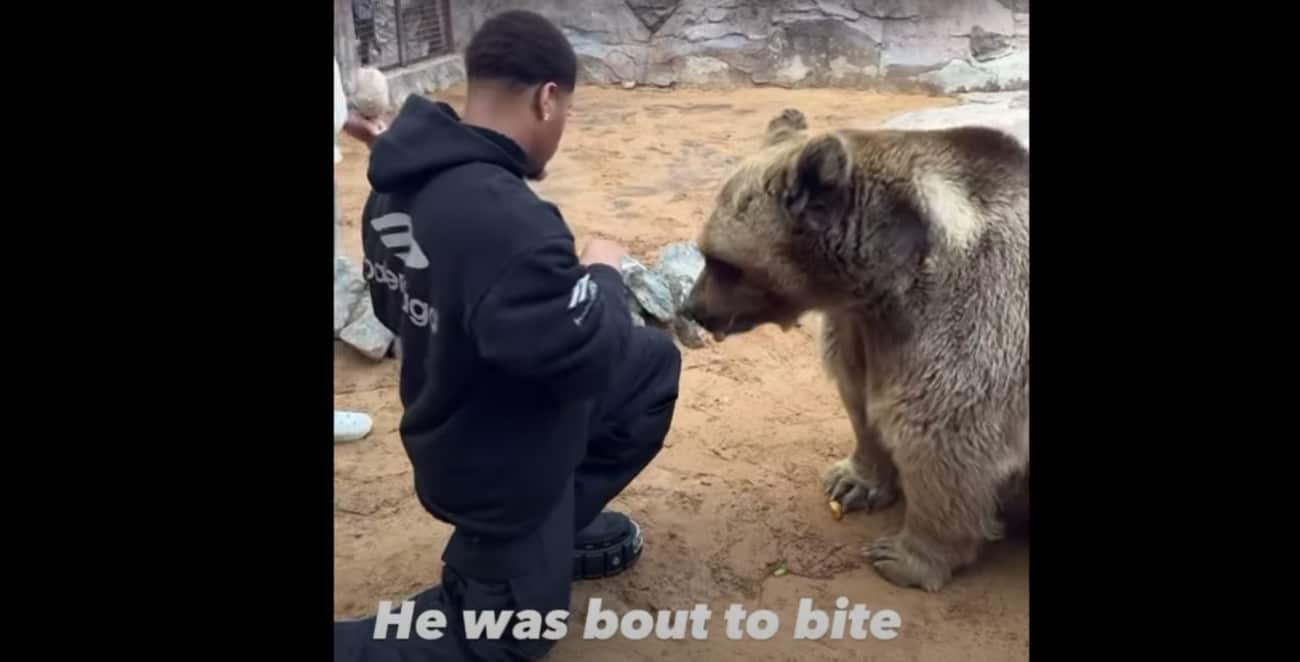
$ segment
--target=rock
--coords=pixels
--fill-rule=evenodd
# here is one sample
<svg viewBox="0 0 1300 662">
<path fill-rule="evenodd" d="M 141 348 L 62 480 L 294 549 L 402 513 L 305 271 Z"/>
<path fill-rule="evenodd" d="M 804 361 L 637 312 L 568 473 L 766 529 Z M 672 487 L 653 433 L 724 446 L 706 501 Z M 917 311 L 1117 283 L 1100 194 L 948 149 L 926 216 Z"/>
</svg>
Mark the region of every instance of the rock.
<svg viewBox="0 0 1300 662">
<path fill-rule="evenodd" d="M 1011 38 L 1005 35 L 986 31 L 976 25 L 972 30 L 970 36 L 970 49 L 972 57 L 979 62 L 985 62 L 1009 55 L 1013 50 Z"/>
<path fill-rule="evenodd" d="M 1006 91 L 1022 90 L 1027 88 L 1029 83 L 1029 53 L 1025 50 L 1017 50 L 1003 57 L 981 64 L 984 69 L 992 73 L 996 79 L 996 85 L 999 90 Z"/>
<path fill-rule="evenodd" d="M 921 16 L 921 0 L 853 0 L 852 4 L 855 10 L 860 12 L 864 15 L 880 19 L 901 20 L 915 20 Z"/>
<path fill-rule="evenodd" d="M 621 271 L 625 283 L 644 311 L 651 317 L 662 323 L 670 323 L 675 313 L 675 308 L 671 291 L 667 283 L 657 274 L 650 271 L 632 257 L 626 257 L 623 262 Z"/>
<path fill-rule="evenodd" d="M 911 112 L 891 118 L 882 124 L 885 128 L 911 130 L 939 129 L 960 126 L 984 126 L 1005 131 L 1015 137 L 1028 149 L 1029 145 L 1029 94 L 1025 92 L 1000 92 L 996 93 L 979 93 L 962 95 L 960 105 L 942 108 L 935 108 Z"/>
<path fill-rule="evenodd" d="M 678 242 L 667 246 L 663 248 L 655 270 L 666 276 L 671 275 L 685 276 L 694 279 L 698 277 L 705 267 L 705 259 L 702 253 L 694 242 Z"/>
<path fill-rule="evenodd" d="M 661 252 L 660 259 L 652 271 L 633 258 L 625 258 L 621 269 L 625 283 L 629 290 L 629 305 L 634 325 L 659 327 L 671 332 L 683 346 L 694 349 L 705 346 L 706 332 L 696 323 L 678 313 L 703 269 L 705 261 L 697 246 L 690 241 L 667 245 Z"/>
<path fill-rule="evenodd" d="M 703 269 L 705 264 L 704 256 L 693 242 L 680 242 L 665 247 L 654 270 L 668 285 L 674 310 L 680 309 Z"/>
<path fill-rule="evenodd" d="M 632 0 L 451 0 L 453 22 L 473 28 L 504 9 L 525 8 L 538 11 L 554 21 L 568 36 L 581 62 L 584 81 L 617 86 L 626 82 L 664 87 L 680 84 L 711 86 L 769 84 L 791 87 L 826 86 L 862 88 L 900 83 L 915 87 L 919 76 L 952 67 L 937 80 L 938 84 L 957 78 L 956 85 L 928 84 L 946 90 L 999 89 L 1027 78 L 1027 71 L 985 71 L 971 64 L 999 61 L 1028 49 L 1028 0 Z M 966 62 L 970 67 L 949 64 L 955 61 Z M 472 30 L 456 30 L 458 34 L 472 34 Z"/>
<path fill-rule="evenodd" d="M 334 337 L 339 337 L 340 332 L 346 327 L 353 317 L 353 312 L 359 304 L 365 293 L 366 286 L 361 273 L 350 259 L 344 256 L 336 256 L 335 260 L 334 281 Z"/>
<path fill-rule="evenodd" d="M 646 313 L 641 306 L 634 292 L 629 288 L 627 294 L 627 304 L 633 320 L 634 325 L 639 326 L 644 326 Z"/>
<path fill-rule="evenodd" d="M 374 315 L 369 294 L 365 294 L 355 310 L 357 314 L 354 318 L 339 334 L 339 339 L 345 342 L 367 357 L 377 361 L 385 358 L 394 340 L 394 336 Z"/>
<path fill-rule="evenodd" d="M 650 33 L 654 33 L 668 20 L 681 4 L 680 0 L 623 0 Z"/>
<path fill-rule="evenodd" d="M 626 80 L 622 82 L 622 88 L 628 90 L 634 89 L 636 86 L 636 81 L 632 80 Z"/>
<path fill-rule="evenodd" d="M 679 242 L 663 248 L 655 270 L 668 284 L 673 300 L 674 311 L 678 312 L 672 320 L 672 331 L 679 341 L 688 348 L 697 349 L 705 346 L 706 332 L 697 323 L 679 313 L 705 266 L 705 259 L 695 242 Z"/>
<path fill-rule="evenodd" d="M 639 68 L 638 60 L 643 59 L 643 48 L 638 46 L 612 46 L 588 42 L 578 42 L 573 46 L 581 64 L 581 73 L 584 81 L 599 84 L 613 84 L 635 82 Z"/>
<path fill-rule="evenodd" d="M 922 82 L 932 85 L 946 93 L 974 91 L 992 89 L 996 87 L 997 78 L 996 74 L 978 67 L 965 59 L 954 59 L 938 70 L 922 74 L 917 78 Z"/>
<path fill-rule="evenodd" d="M 393 335 L 374 315 L 370 297 L 361 273 L 350 258 L 336 255 L 334 281 L 334 336 L 375 361 L 383 359 L 394 339 Z"/>
</svg>

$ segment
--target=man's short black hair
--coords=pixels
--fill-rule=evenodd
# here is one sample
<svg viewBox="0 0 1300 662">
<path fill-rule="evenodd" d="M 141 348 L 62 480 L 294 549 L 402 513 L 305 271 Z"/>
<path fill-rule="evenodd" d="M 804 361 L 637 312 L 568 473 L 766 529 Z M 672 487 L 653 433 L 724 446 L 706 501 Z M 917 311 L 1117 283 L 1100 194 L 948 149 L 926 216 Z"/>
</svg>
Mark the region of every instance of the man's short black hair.
<svg viewBox="0 0 1300 662">
<path fill-rule="evenodd" d="M 494 80 L 522 86 L 553 82 L 569 93 L 575 89 L 577 74 L 577 59 L 572 47 L 562 32 L 552 23 L 540 15 L 526 10 L 514 10 L 497 14 L 485 22 L 474 35 L 465 52 L 466 69 L 469 80 Z"/>
</svg>

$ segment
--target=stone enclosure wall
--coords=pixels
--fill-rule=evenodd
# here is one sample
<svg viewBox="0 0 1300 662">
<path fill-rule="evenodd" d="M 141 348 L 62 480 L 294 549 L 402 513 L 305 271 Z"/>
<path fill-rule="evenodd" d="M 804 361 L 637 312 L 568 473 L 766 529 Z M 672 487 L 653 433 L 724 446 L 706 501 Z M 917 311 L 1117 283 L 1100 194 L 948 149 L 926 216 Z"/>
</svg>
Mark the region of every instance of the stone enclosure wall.
<svg viewBox="0 0 1300 662">
<path fill-rule="evenodd" d="M 946 92 L 1010 90 L 1028 88 L 1029 0 L 450 0 L 455 48 L 461 52 L 476 28 L 490 16 L 506 9 L 523 8 L 542 13 L 562 27 L 580 56 L 585 81 L 599 84 L 684 85 L 775 85 L 789 87 L 843 87 L 889 89 L 928 89 Z"/>
</svg>

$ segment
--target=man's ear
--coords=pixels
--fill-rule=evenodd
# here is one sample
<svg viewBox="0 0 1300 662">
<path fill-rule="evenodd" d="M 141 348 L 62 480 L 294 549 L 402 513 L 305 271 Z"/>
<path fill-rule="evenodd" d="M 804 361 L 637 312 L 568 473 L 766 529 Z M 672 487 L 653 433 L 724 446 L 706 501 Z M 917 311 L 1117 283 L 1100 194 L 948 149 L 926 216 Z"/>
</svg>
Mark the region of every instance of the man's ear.
<svg viewBox="0 0 1300 662">
<path fill-rule="evenodd" d="M 558 85 L 553 82 L 549 82 L 539 85 L 537 90 L 535 100 L 535 111 L 539 120 L 548 121 L 555 113 L 559 112 L 559 106 L 557 97 Z"/>
<path fill-rule="evenodd" d="M 787 174 L 784 204 L 791 217 L 801 221 L 817 225 L 829 222 L 833 215 L 847 203 L 851 191 L 853 171 L 848 145 L 839 135 L 832 133 L 811 139 L 801 150 Z"/>
</svg>

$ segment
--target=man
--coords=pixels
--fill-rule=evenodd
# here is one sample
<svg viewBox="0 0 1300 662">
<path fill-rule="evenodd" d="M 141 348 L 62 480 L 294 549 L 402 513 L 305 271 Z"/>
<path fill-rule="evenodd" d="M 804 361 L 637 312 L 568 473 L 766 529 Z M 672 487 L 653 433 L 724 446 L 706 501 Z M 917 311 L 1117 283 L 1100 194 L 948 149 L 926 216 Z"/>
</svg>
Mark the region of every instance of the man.
<svg viewBox="0 0 1300 662">
<path fill-rule="evenodd" d="M 338 134 L 344 132 L 370 147 L 384 127 L 349 110 L 343 87 L 339 65 L 336 57 L 334 63 L 334 74 L 335 164 L 341 162 L 342 156 L 337 144 Z M 363 301 L 350 307 L 336 295 L 335 334 L 337 338 L 347 327 L 364 332 L 368 337 L 391 338 L 391 332 L 379 325 L 372 315 L 356 315 L 353 311 L 361 307 L 369 308 L 368 304 Z M 365 413 L 336 410 L 334 414 L 334 433 L 335 443 L 347 442 L 361 439 L 368 435 L 373 426 L 372 419 Z M 347 258 L 339 255 L 340 244 L 339 233 L 339 206 L 336 192 L 334 227 L 335 236 L 336 292 L 353 289 L 349 280 L 355 277 L 355 269 Z"/>
<path fill-rule="evenodd" d="M 613 242 L 594 240 L 578 258 L 573 238 L 558 209 L 535 196 L 524 179 L 540 177 L 560 143 L 576 82 L 577 62 L 573 49 L 558 28 L 534 13 L 512 10 L 485 21 L 466 49 L 468 96 L 463 123 L 450 107 L 413 95 L 374 147 L 368 176 L 374 189 L 363 216 L 367 275 L 378 317 L 400 334 L 402 438 L 413 467 L 417 495 L 428 512 L 456 527 L 443 554 L 443 583 L 415 597 L 415 615 L 435 609 L 447 616 L 442 638 L 395 640 L 397 628 L 380 627 L 387 640 L 373 640 L 376 619 L 336 624 L 336 659 L 516 660 L 541 658 L 554 641 L 512 637 L 513 625 L 500 640 L 465 638 L 462 611 L 568 610 L 572 579 L 610 577 L 630 567 L 641 555 L 640 527 L 626 514 L 602 511 L 658 453 L 673 419 L 681 358 L 669 334 L 632 325 L 618 266 L 626 252 Z"/>
</svg>

